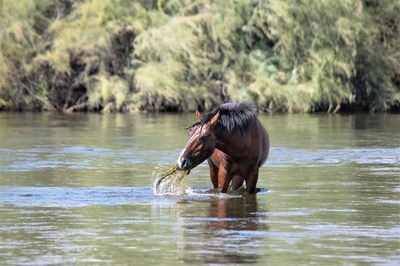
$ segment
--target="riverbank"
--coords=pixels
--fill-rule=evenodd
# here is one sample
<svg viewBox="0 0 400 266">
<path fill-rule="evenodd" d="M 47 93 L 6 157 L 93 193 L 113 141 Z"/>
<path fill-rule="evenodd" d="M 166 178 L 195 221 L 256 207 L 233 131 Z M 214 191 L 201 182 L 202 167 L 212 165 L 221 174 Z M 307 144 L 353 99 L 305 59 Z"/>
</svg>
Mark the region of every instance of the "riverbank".
<svg viewBox="0 0 400 266">
<path fill-rule="evenodd" d="M 351 0 L 339 3 L 326 0 L 316 3 L 308 1 L 291 2 L 230 0 L 226 1 L 144 1 L 91 0 L 39 1 L 4 1 L 0 6 L 0 49 L 0 110 L 17 111 L 102 112 L 160 111 L 179 112 L 210 109 L 225 101 L 253 101 L 260 109 L 275 112 L 329 112 L 352 111 L 383 112 L 400 110 L 400 19 L 400 3 L 396 1 Z"/>
</svg>

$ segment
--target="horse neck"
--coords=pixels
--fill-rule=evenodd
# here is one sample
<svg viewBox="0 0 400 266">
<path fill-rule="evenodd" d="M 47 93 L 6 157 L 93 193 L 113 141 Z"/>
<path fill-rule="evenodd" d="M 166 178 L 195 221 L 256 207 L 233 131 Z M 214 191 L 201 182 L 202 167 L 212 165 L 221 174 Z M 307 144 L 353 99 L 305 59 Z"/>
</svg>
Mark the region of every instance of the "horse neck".
<svg viewBox="0 0 400 266">
<path fill-rule="evenodd" d="M 222 130 L 217 130 L 216 135 L 216 148 L 220 150 L 225 153 L 231 157 L 235 157 L 235 154 L 236 156 L 238 150 L 242 150 L 243 146 L 245 145 L 243 140 L 244 140 L 246 134 L 242 135 L 239 131 L 235 131 L 234 133 L 228 134 L 222 132 Z"/>
</svg>

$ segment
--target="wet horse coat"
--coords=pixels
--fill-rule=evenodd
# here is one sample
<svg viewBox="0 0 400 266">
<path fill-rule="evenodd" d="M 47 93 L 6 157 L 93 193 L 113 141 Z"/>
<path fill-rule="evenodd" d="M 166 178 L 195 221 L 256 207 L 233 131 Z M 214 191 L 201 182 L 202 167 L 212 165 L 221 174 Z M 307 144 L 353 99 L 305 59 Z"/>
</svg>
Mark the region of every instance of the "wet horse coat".
<svg viewBox="0 0 400 266">
<path fill-rule="evenodd" d="M 269 152 L 269 137 L 267 131 L 259 120 L 253 106 L 249 104 L 241 103 L 226 103 L 216 108 L 211 112 L 201 116 L 200 113 L 196 112 L 197 121 L 189 128 L 189 139 L 177 161 L 178 168 L 189 171 L 208 158 L 210 169 L 210 175 L 213 185 L 220 192 L 227 192 L 230 185 L 233 190 L 237 190 L 245 181 L 247 192 L 252 194 L 256 192 L 256 186 L 258 178 L 259 169 L 267 159 Z"/>
</svg>

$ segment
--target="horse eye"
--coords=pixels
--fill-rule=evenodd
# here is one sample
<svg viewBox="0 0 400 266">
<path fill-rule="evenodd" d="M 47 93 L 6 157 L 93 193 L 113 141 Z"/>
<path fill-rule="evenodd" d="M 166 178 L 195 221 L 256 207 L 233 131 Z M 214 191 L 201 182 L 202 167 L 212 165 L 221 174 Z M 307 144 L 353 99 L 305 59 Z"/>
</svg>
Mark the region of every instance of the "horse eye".
<svg viewBox="0 0 400 266">
<path fill-rule="evenodd" d="M 199 140 L 201 143 L 204 143 L 206 140 L 207 142 L 208 136 L 201 136 Z"/>
</svg>

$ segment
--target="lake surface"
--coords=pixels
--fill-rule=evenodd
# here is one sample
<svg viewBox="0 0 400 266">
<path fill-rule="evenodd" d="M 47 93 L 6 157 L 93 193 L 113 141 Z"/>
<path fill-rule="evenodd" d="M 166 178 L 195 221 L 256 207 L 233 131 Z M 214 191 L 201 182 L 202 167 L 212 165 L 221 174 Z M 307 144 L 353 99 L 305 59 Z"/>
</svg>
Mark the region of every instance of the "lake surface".
<svg viewBox="0 0 400 266">
<path fill-rule="evenodd" d="M 270 132 L 271 146 L 270 158 L 261 170 L 258 186 L 264 190 L 255 196 L 243 195 L 219 195 L 208 191 L 211 185 L 206 164 L 201 164 L 186 177 L 185 184 L 191 192 L 186 195 L 157 196 L 151 191 L 152 175 L 155 166 L 174 163 L 186 141 L 186 128 L 193 122 L 193 114 L 178 115 L 156 114 L 75 114 L 69 115 L 22 113 L 0 113 L 0 265 L 95 264 L 167 265 L 192 264 L 230 265 L 236 264 L 281 265 L 400 265 L 400 115 L 387 114 L 357 115 L 259 115 Z"/>
</svg>

